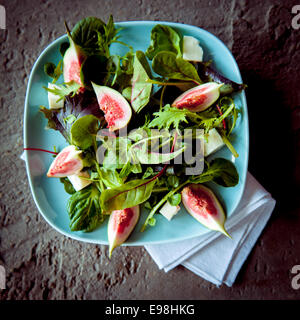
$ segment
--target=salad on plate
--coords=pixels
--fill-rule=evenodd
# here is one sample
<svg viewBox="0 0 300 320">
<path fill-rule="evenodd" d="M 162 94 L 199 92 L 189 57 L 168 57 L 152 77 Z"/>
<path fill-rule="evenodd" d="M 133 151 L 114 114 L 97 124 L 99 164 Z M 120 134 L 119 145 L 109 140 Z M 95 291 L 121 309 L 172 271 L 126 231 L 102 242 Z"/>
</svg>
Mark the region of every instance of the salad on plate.
<svg viewBox="0 0 300 320">
<path fill-rule="evenodd" d="M 152 30 L 147 51 L 135 50 L 118 35 L 122 28 L 116 28 L 112 15 L 106 24 L 100 18 L 88 17 L 78 22 L 71 31 L 66 23 L 68 42 L 63 42 L 60 47 L 61 60 L 56 65 L 50 61 L 44 65 L 44 71 L 49 77 L 49 84 L 42 89 L 47 91 L 49 105 L 39 107 L 47 120 L 47 128 L 59 131 L 68 144 L 64 149 L 51 151 L 54 158 L 47 172 L 48 177 L 59 179 L 69 197 L 66 212 L 69 216 L 70 231 L 92 232 L 108 219 L 107 230 L 110 256 L 113 249 L 126 241 L 141 218 L 140 210 L 147 210 L 148 214 L 142 225 L 141 232 L 147 232 L 147 228 L 155 227 L 157 215 L 163 215 L 171 224 L 176 215 L 185 214 L 181 209 L 181 204 L 194 219 L 209 229 L 219 231 L 230 237 L 224 226 L 226 214 L 222 204 L 207 183 L 211 182 L 228 189 L 238 184 L 239 175 L 233 162 L 214 155 L 221 148 L 228 148 L 235 159 L 238 155 L 230 139 L 241 110 L 235 104 L 232 94 L 245 88 L 245 84 L 238 84 L 226 78 L 211 67 L 212 61 L 203 61 L 203 50 L 196 38 L 180 33 L 168 25 L 157 23 Z M 111 47 L 116 43 L 127 49 L 124 55 L 112 53 Z"/>
</svg>

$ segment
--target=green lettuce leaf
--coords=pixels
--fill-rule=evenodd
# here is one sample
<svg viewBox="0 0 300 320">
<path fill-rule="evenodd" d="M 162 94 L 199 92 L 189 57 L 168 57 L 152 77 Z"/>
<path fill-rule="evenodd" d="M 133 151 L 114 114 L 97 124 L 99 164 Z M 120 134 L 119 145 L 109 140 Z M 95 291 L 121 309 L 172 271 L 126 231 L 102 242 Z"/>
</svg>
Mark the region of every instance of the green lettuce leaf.
<svg viewBox="0 0 300 320">
<path fill-rule="evenodd" d="M 96 144 L 96 134 L 99 129 L 99 119 L 93 115 L 89 114 L 91 115 L 86 115 L 76 120 L 73 124 L 70 131 L 71 135 L 71 142 L 78 147 L 83 150 L 87 149 L 92 146 Z"/>
<path fill-rule="evenodd" d="M 148 59 L 152 60 L 157 53 L 161 51 L 169 51 L 174 53 L 177 55 L 181 55 L 181 38 L 179 34 L 173 29 L 171 27 L 164 25 L 158 24 L 152 29 L 151 34 L 151 40 L 150 45 L 146 51 L 146 55 Z"/>
<path fill-rule="evenodd" d="M 176 55 L 175 53 L 166 51 L 162 51 L 155 55 L 153 59 L 152 65 L 153 71 L 162 76 L 171 79 L 190 81 L 194 81 L 200 84 L 201 82 L 198 74 L 196 69 L 193 64 Z"/>
</svg>

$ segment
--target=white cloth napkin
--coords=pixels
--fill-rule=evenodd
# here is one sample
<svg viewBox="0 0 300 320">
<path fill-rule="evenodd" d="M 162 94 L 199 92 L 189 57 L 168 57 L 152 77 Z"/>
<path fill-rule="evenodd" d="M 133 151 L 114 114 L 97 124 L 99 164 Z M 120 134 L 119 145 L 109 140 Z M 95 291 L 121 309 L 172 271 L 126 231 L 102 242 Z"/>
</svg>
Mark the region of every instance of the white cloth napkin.
<svg viewBox="0 0 300 320">
<path fill-rule="evenodd" d="M 248 171 L 246 184 L 243 196 L 236 210 L 227 220 L 225 224 L 227 230 L 232 237 L 231 240 L 219 232 L 212 231 L 198 237 L 178 242 L 169 243 L 161 245 L 146 245 L 145 247 L 160 269 L 164 269 L 166 272 L 181 264 L 196 274 L 218 286 L 224 283 L 228 286 L 232 286 L 239 271 L 262 231 L 266 224 L 275 206 L 276 202 L 271 196 L 255 179 Z"/>
</svg>

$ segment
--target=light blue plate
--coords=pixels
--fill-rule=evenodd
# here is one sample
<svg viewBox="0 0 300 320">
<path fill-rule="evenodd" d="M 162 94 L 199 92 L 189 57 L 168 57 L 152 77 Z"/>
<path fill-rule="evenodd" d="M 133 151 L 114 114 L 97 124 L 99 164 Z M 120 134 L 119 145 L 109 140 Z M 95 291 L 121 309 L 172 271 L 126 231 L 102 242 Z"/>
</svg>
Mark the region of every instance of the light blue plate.
<svg viewBox="0 0 300 320">
<path fill-rule="evenodd" d="M 96 230 L 90 233 L 78 232 L 71 232 L 69 228 L 69 219 L 66 207 L 68 196 L 58 178 L 46 178 L 46 172 L 53 159 L 51 155 L 43 152 L 26 151 L 26 167 L 30 185 L 34 200 L 44 219 L 54 228 L 61 233 L 72 238 L 90 243 L 107 244 L 107 221 Z M 42 113 L 38 111 L 40 105 L 48 106 L 46 91 L 42 87 L 47 85 L 49 78 L 44 74 L 43 67 L 46 62 L 58 63 L 61 58 L 59 51 L 60 43 L 67 41 L 68 36 L 64 35 L 49 45 L 41 54 L 35 63 L 30 76 L 26 96 L 24 118 L 24 147 L 41 148 L 52 150 L 54 145 L 59 148 L 66 146 L 66 142 L 59 132 L 52 130 L 45 130 L 46 120 Z M 197 38 L 204 51 L 204 61 L 213 59 L 213 66 L 225 76 L 234 81 L 242 83 L 239 69 L 233 56 L 224 44 L 212 34 L 200 28 L 188 25 L 165 22 L 144 21 L 116 23 L 116 26 L 125 28 L 120 32 L 121 40 L 132 46 L 136 50 L 146 50 L 149 44 L 151 29 L 158 23 L 169 25 L 177 30 L 183 35 L 189 35 Z M 234 98 L 237 106 L 242 108 L 242 113 L 235 128 L 233 144 L 240 156 L 235 160 L 226 147 L 217 152 L 213 157 L 224 157 L 234 162 L 240 176 L 239 184 L 231 189 L 212 185 L 213 189 L 225 207 L 228 217 L 232 214 L 240 200 L 244 189 L 248 162 L 249 138 L 247 109 L 245 93 L 237 93 Z M 147 216 L 147 212 L 142 212 L 139 224 L 125 245 L 140 245 L 171 242 L 199 236 L 209 231 L 188 214 L 183 208 L 170 222 L 160 215 L 156 216 L 157 222 L 155 227 L 148 227 L 146 231 L 141 234 L 140 229 Z M 114 44 L 110 52 L 114 53 L 126 54 L 126 47 Z"/>
</svg>

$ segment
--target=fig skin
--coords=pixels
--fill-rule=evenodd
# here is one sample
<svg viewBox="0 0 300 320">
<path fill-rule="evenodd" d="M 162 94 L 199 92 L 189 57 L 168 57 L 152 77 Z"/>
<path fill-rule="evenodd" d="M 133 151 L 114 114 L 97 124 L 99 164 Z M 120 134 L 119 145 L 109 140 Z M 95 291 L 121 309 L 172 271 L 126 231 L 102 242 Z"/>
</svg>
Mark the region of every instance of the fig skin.
<svg viewBox="0 0 300 320">
<path fill-rule="evenodd" d="M 66 177 L 70 175 L 77 174 L 83 169 L 83 162 L 80 156 L 82 153 L 82 151 L 75 149 L 77 148 L 73 145 L 69 145 L 59 152 L 59 153 L 55 158 L 50 166 L 48 171 L 47 174 L 48 177 Z"/>
<path fill-rule="evenodd" d="M 216 102 L 220 95 L 220 87 L 224 84 L 220 84 L 213 82 L 208 82 L 192 88 L 188 90 L 183 93 L 172 103 L 172 107 L 175 107 L 181 109 L 188 109 L 189 111 L 196 112 L 204 111 L 209 107 L 215 102 Z"/>
<path fill-rule="evenodd" d="M 115 248 L 119 246 L 126 241 L 134 229 L 139 219 L 140 215 L 140 209 L 139 205 L 137 206 L 121 210 L 114 210 L 110 215 L 108 223 L 108 229 L 107 227 L 108 232 L 109 252 L 109 258 L 111 258 L 112 252 Z"/>
<path fill-rule="evenodd" d="M 106 119 L 108 125 L 109 131 L 115 131 L 120 129 L 126 127 L 130 120 L 132 115 L 132 110 L 130 105 L 127 100 L 123 97 L 121 93 L 109 87 L 104 86 L 100 86 L 92 82 L 93 88 L 97 97 L 100 109 L 104 112 L 105 116 L 105 121 Z"/>
<path fill-rule="evenodd" d="M 182 197 L 182 202 L 184 206 L 190 215 L 206 227 L 212 230 L 218 231 L 231 238 L 225 229 L 224 225 L 226 218 L 224 210 L 222 206 L 217 198 L 211 190 L 205 186 L 200 184 L 190 184 L 183 188 L 181 193 Z"/>
</svg>

